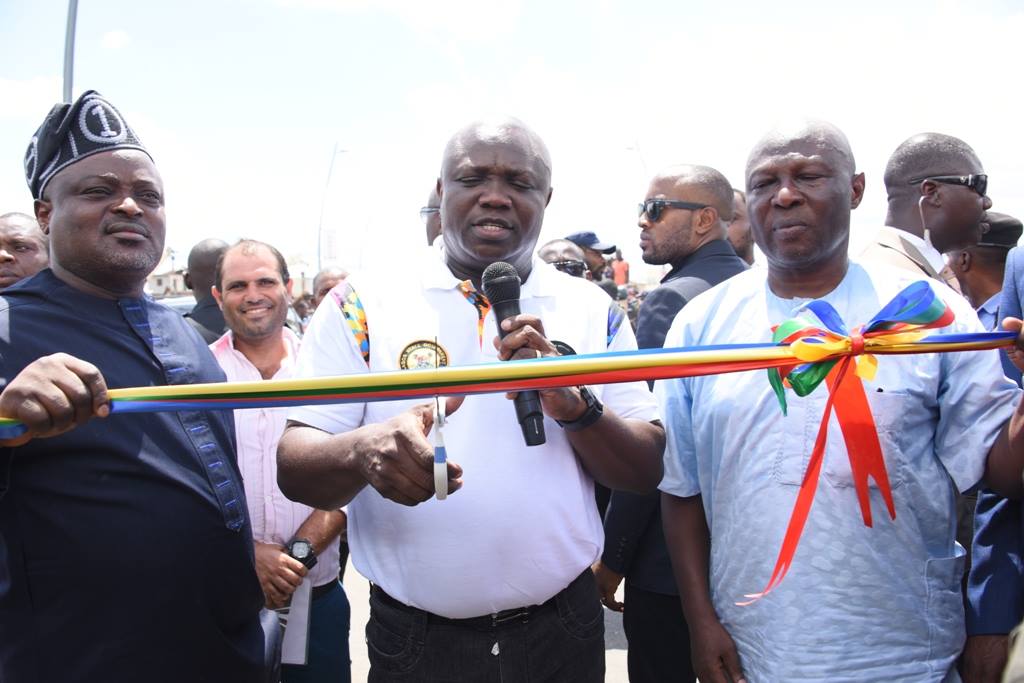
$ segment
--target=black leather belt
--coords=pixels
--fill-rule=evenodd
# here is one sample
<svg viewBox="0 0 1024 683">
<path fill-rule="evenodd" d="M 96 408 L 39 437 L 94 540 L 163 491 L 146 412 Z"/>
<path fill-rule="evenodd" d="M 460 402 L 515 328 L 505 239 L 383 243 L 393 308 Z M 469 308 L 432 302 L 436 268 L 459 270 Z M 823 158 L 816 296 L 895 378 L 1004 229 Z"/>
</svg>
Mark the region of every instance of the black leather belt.
<svg viewBox="0 0 1024 683">
<path fill-rule="evenodd" d="M 405 604 L 393 598 L 376 584 L 371 584 L 371 593 L 385 604 L 407 613 L 426 615 L 428 623 L 449 625 L 479 629 L 486 629 L 518 623 L 524 623 L 537 613 L 554 607 L 558 596 L 570 590 L 580 580 L 586 578 L 586 574 L 592 572 L 588 569 L 564 589 L 541 604 L 503 610 L 492 614 L 475 617 L 463 618 L 449 618 L 422 610 Z"/>
<path fill-rule="evenodd" d="M 315 601 L 326 595 L 339 585 L 338 581 L 336 579 L 319 586 L 314 586 L 311 590 L 311 600 Z"/>
</svg>

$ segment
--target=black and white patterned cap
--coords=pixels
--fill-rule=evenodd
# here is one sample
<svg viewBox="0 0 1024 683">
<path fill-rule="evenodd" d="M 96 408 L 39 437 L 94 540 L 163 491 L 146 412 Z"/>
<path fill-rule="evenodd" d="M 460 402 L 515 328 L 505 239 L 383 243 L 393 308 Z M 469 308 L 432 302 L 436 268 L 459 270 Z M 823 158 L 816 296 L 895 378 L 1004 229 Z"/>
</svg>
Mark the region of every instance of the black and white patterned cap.
<svg viewBox="0 0 1024 683">
<path fill-rule="evenodd" d="M 42 124 L 33 136 L 27 150 L 24 163 L 27 182 L 34 198 L 41 198 L 48 182 L 57 173 L 68 166 L 90 155 L 114 149 L 137 149 L 152 157 L 115 107 L 95 91 L 86 91 L 72 104 L 60 103 L 53 107 Z"/>
</svg>

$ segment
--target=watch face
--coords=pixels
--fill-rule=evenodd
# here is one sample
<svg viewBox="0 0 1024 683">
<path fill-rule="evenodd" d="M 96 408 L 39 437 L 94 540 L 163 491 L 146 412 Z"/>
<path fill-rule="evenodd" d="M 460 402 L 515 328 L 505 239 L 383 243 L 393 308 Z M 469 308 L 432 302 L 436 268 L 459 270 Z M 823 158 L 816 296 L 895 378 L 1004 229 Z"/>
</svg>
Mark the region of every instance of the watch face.
<svg viewBox="0 0 1024 683">
<path fill-rule="evenodd" d="M 293 544 L 292 549 L 292 555 L 297 559 L 301 560 L 309 556 L 311 548 L 309 544 L 303 541 L 298 541 Z"/>
</svg>

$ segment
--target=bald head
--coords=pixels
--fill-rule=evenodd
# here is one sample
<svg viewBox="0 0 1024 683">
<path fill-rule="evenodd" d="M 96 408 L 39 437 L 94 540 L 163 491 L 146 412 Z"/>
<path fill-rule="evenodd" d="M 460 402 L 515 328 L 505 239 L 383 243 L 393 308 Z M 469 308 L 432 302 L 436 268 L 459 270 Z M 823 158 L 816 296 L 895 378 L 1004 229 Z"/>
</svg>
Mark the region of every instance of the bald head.
<svg viewBox="0 0 1024 683">
<path fill-rule="evenodd" d="M 195 245 L 189 253 L 188 262 L 188 272 L 185 278 L 185 283 L 194 293 L 197 300 L 211 296 L 211 288 L 215 283 L 215 271 L 220 257 L 228 248 L 228 244 L 221 240 L 212 238 L 203 240 Z"/>
<path fill-rule="evenodd" d="M 528 278 L 546 207 L 552 195 L 550 156 L 546 146 L 537 134 L 516 119 L 503 119 L 498 121 L 478 121 L 464 127 L 454 134 L 445 149 L 438 186 L 441 199 L 442 238 L 444 242 L 446 263 L 455 276 L 477 283 L 486 267 L 497 260 L 512 264 L 524 281 Z"/>
<path fill-rule="evenodd" d="M 715 209 L 723 226 L 731 220 L 733 209 L 733 191 L 731 185 L 724 175 L 714 168 L 698 165 L 678 165 L 663 170 L 655 177 L 654 182 L 663 181 L 679 188 L 686 188 L 689 200 L 708 205 Z"/>
<path fill-rule="evenodd" d="M 780 125 L 764 136 L 754 147 L 748 157 L 746 168 L 748 179 L 753 168 L 765 157 L 791 154 L 798 148 L 810 148 L 831 153 L 835 158 L 837 169 L 846 172 L 852 177 L 856 172 L 856 162 L 849 142 L 844 133 L 831 123 L 818 120 L 801 120 Z"/>
<path fill-rule="evenodd" d="M 456 132 L 446 145 L 442 165 L 442 177 L 450 170 L 452 162 L 465 154 L 468 147 L 477 142 L 512 145 L 520 147 L 531 157 L 539 161 L 546 171 L 546 182 L 550 184 L 551 170 L 552 166 L 549 152 L 543 140 L 522 122 L 515 118 L 510 117 L 500 119 L 475 121 Z"/>
<path fill-rule="evenodd" d="M 539 258 L 548 263 L 571 260 L 578 261 L 585 263 L 584 251 L 572 241 L 565 239 L 556 239 L 550 241 L 539 248 L 537 253 Z"/>
<path fill-rule="evenodd" d="M 349 273 L 345 270 L 340 268 L 328 268 L 318 272 L 314 279 L 313 284 L 312 300 L 314 308 L 318 307 L 327 294 L 339 283 L 348 277 Z"/>
<path fill-rule="evenodd" d="M 787 297 L 816 297 L 831 291 L 846 273 L 851 211 L 859 205 L 864 192 L 864 174 L 856 172 L 854 156 L 846 136 L 831 124 L 819 121 L 807 121 L 778 128 L 762 138 L 754 147 L 747 161 L 746 180 L 748 217 L 755 239 L 768 261 L 768 284 L 777 295 Z"/>
<path fill-rule="evenodd" d="M 920 191 L 912 181 L 923 179 L 931 176 L 979 174 L 984 172 L 980 160 L 972 148 L 964 141 L 949 135 L 928 132 L 915 135 L 900 144 L 887 162 L 884 178 L 887 194 L 890 202 L 910 198 L 916 201 Z"/>
</svg>

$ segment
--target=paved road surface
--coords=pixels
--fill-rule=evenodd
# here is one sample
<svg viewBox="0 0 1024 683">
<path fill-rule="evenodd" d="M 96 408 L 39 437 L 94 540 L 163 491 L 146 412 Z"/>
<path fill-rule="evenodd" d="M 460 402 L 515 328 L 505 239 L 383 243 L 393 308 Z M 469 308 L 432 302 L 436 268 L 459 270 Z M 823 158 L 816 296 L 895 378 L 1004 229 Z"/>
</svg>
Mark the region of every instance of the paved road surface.
<svg viewBox="0 0 1024 683">
<path fill-rule="evenodd" d="M 344 586 L 352 607 L 351 632 L 349 641 L 352 660 L 352 681 L 361 683 L 366 682 L 369 668 L 365 640 L 365 625 L 369 617 L 368 594 L 368 582 L 349 564 L 345 573 Z M 621 614 L 605 610 L 606 641 L 606 683 L 627 683 L 626 654 L 626 641 L 622 629 Z M 621 586 L 617 599 L 622 600 Z"/>
</svg>

